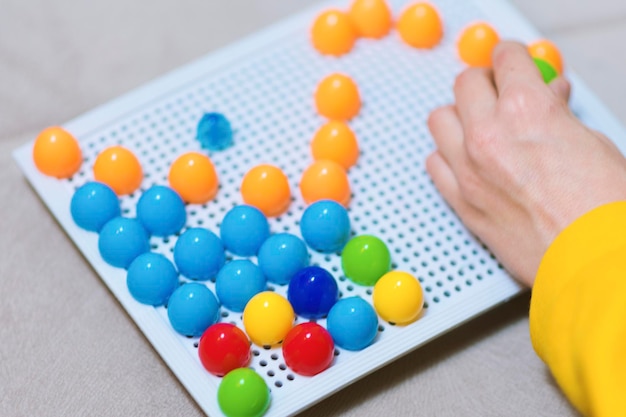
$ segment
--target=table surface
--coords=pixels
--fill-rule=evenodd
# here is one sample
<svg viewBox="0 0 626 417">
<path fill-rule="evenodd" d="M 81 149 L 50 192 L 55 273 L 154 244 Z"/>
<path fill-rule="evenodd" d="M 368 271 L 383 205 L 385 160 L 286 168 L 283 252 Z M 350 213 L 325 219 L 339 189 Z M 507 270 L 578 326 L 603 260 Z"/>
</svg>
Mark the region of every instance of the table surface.
<svg viewBox="0 0 626 417">
<path fill-rule="evenodd" d="M 11 158 L 11 151 L 34 137 L 43 127 L 62 123 L 190 61 L 316 3 L 312 1 L 266 0 L 193 1 L 53 0 L 0 0 L 0 267 L 0 416 L 139 415 L 199 416 L 204 415 L 78 251 L 30 187 Z M 350 386 L 304 412 L 302 416 L 414 416 L 576 416 L 541 361 L 534 355 L 528 334 L 528 295 L 523 295 L 449 333 Z M 626 85 L 619 77 L 625 73 L 626 1 L 602 0 L 580 2 L 517 0 L 513 1 L 540 31 L 560 45 L 568 67 L 574 70 L 626 125 Z"/>
</svg>

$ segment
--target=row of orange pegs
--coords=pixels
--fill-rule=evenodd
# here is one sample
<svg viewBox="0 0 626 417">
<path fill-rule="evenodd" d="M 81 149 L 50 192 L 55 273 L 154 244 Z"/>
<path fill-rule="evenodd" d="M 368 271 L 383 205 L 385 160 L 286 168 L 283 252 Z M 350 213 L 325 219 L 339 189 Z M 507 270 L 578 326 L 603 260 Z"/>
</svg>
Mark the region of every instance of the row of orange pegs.
<svg viewBox="0 0 626 417">
<path fill-rule="evenodd" d="M 422 49 L 430 49 L 439 44 L 444 34 L 444 27 L 440 14 L 434 6 L 428 2 L 418 2 L 408 5 L 400 14 L 395 23 L 392 12 L 385 0 L 354 0 L 348 10 L 330 9 L 321 13 L 315 20 L 311 28 L 311 40 L 314 47 L 323 55 L 340 56 L 350 52 L 359 38 L 379 39 L 388 35 L 394 25 L 401 39 L 410 46 Z M 485 22 L 477 22 L 469 25 L 460 32 L 456 43 L 459 58 L 469 66 L 489 67 L 491 63 L 491 52 L 500 39 L 495 29 Z M 543 39 L 529 45 L 529 51 L 532 57 L 547 61 L 559 75 L 563 70 L 562 58 L 558 49 L 552 42 Z"/>
<path fill-rule="evenodd" d="M 311 30 L 312 44 L 321 54 L 339 56 L 350 52 L 359 37 L 378 39 L 382 38 L 388 34 L 392 28 L 394 22 L 391 10 L 384 0 L 355 0 L 347 12 L 337 9 L 330 9 L 320 14 L 314 22 Z M 397 21 L 396 26 L 401 38 L 409 45 L 419 48 L 431 48 L 439 43 L 443 35 L 443 26 L 439 14 L 433 6 L 428 3 L 414 3 L 405 9 Z"/>
</svg>

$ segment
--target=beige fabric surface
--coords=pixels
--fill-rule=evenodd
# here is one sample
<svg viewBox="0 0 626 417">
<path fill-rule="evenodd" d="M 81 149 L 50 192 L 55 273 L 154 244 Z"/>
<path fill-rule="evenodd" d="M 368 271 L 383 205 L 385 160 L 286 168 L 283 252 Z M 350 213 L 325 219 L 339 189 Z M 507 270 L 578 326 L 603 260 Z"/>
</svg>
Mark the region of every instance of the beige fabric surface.
<svg viewBox="0 0 626 417">
<path fill-rule="evenodd" d="M 194 416 L 203 414 L 45 208 L 12 161 L 10 152 L 48 125 L 62 123 L 164 73 L 314 3 L 310 1 L 271 0 L 155 1 L 95 0 L 0 0 L 0 416 Z M 528 337 L 528 295 L 524 295 L 478 318 L 346 388 L 302 414 L 308 416 L 576 416 L 561 394 L 543 364 L 535 356 Z M 539 16 L 540 28 L 553 33 L 576 63 L 589 72 L 598 70 L 587 57 L 603 60 L 604 82 L 591 78 L 591 87 L 602 90 L 617 114 L 626 116 L 626 109 L 617 98 L 622 87 L 609 86 L 611 77 L 616 80 L 622 55 L 595 47 L 594 36 L 618 44 L 616 37 L 624 35 L 625 19 L 616 22 L 616 16 L 625 16 L 626 8 L 616 1 L 598 0 L 613 8 L 608 15 L 592 15 L 595 20 L 612 19 L 613 25 L 602 25 L 600 30 L 590 29 L 589 36 L 564 25 L 560 9 L 548 7 L 553 19 L 543 13 L 540 0 L 520 2 L 524 9 Z M 558 1 L 576 16 L 575 25 L 586 25 L 584 7 Z M 579 52 L 573 42 L 589 43 Z"/>
</svg>

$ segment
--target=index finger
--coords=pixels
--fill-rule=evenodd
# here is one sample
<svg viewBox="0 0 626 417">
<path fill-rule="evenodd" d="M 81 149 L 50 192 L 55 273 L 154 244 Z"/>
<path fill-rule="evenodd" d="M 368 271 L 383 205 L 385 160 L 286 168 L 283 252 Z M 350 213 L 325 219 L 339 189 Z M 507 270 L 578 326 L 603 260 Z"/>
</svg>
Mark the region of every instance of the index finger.
<svg viewBox="0 0 626 417">
<path fill-rule="evenodd" d="M 473 123 L 482 120 L 486 115 L 490 115 L 495 107 L 498 96 L 494 83 L 492 71 L 486 68 L 473 67 L 465 70 L 457 76 L 453 89 L 456 101 L 456 107 L 463 126 L 469 126 Z"/>
<path fill-rule="evenodd" d="M 533 85 L 540 86 L 545 86 L 542 76 L 533 60 L 529 54 L 526 47 L 522 43 L 507 41 L 502 41 L 494 48 L 493 57 L 493 69 L 495 85 L 499 95 L 512 85 L 524 85 L 529 86 Z"/>
</svg>

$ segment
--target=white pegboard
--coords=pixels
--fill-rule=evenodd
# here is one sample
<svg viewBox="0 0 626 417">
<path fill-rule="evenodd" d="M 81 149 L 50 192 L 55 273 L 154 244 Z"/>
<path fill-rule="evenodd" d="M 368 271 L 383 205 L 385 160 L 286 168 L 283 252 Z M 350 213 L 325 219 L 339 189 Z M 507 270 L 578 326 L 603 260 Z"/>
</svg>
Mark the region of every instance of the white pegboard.
<svg viewBox="0 0 626 417">
<path fill-rule="evenodd" d="M 221 112 L 233 123 L 235 146 L 210 155 L 221 179 L 217 198 L 205 205 L 187 205 L 187 227 L 205 227 L 219 234 L 219 222 L 230 208 L 243 202 L 238 189 L 245 172 L 261 162 L 280 166 L 288 176 L 294 200 L 287 214 L 270 220 L 271 231 L 300 235 L 298 223 L 305 206 L 297 188 L 301 174 L 311 161 L 309 142 L 324 121 L 315 111 L 312 97 L 316 84 L 327 74 L 338 71 L 351 75 L 359 86 L 364 104 L 359 115 L 350 123 L 357 135 L 362 152 L 358 164 L 348 172 L 354 195 L 349 208 L 353 234 L 373 234 L 385 240 L 390 248 L 394 269 L 407 270 L 419 278 L 425 291 L 427 307 L 418 322 L 402 327 L 380 322 L 378 335 L 373 345 L 358 353 L 338 349 L 331 368 L 315 377 L 299 377 L 285 366 L 280 349 L 254 347 L 251 366 L 265 378 L 273 393 L 268 417 L 294 414 L 348 384 L 507 299 L 521 291 L 489 253 L 466 229 L 443 201 L 424 170 L 424 159 L 434 149 L 425 121 L 431 109 L 453 101 L 451 84 L 462 67 L 456 56 L 454 41 L 460 29 L 473 20 L 489 20 L 503 36 L 530 42 L 539 36 L 510 5 L 496 0 L 470 1 L 440 0 L 435 2 L 444 19 L 445 35 L 442 44 L 432 51 L 418 51 L 403 44 L 394 33 L 381 40 L 359 40 L 352 53 L 338 59 L 321 56 L 309 45 L 308 30 L 314 17 L 328 5 L 345 7 L 345 3 L 327 3 L 187 66 L 63 125 L 79 139 L 86 159 L 80 172 L 67 182 L 40 176 L 30 159 L 32 142 L 15 151 L 15 156 L 27 177 L 81 251 L 203 409 L 212 416 L 221 415 L 215 396 L 220 379 L 205 372 L 197 356 L 197 338 L 182 338 L 171 329 L 165 308 L 143 306 L 131 298 L 125 285 L 125 271 L 104 264 L 97 251 L 97 235 L 77 228 L 70 217 L 69 204 L 74 189 L 93 178 L 91 169 L 98 152 L 111 145 L 120 143 L 135 152 L 145 171 L 142 191 L 154 184 L 166 184 L 170 164 L 181 153 L 201 148 L 194 138 L 196 126 L 204 112 Z M 575 93 L 573 107 L 586 123 L 603 130 L 622 145 L 626 136 L 621 127 L 573 75 Z M 337 279 L 342 296 L 358 295 L 371 301 L 371 288 L 356 285 L 343 278 L 338 254 L 324 255 L 311 251 L 311 262 L 327 268 Z M 171 258 L 176 236 L 150 239 L 153 249 Z M 139 192 L 121 199 L 124 216 L 134 217 Z M 222 308 L 221 320 L 241 325 L 241 315 Z M 405 2 L 397 1 L 392 3 L 396 16 Z M 286 287 L 274 286 L 275 291 L 285 295 Z"/>
</svg>

